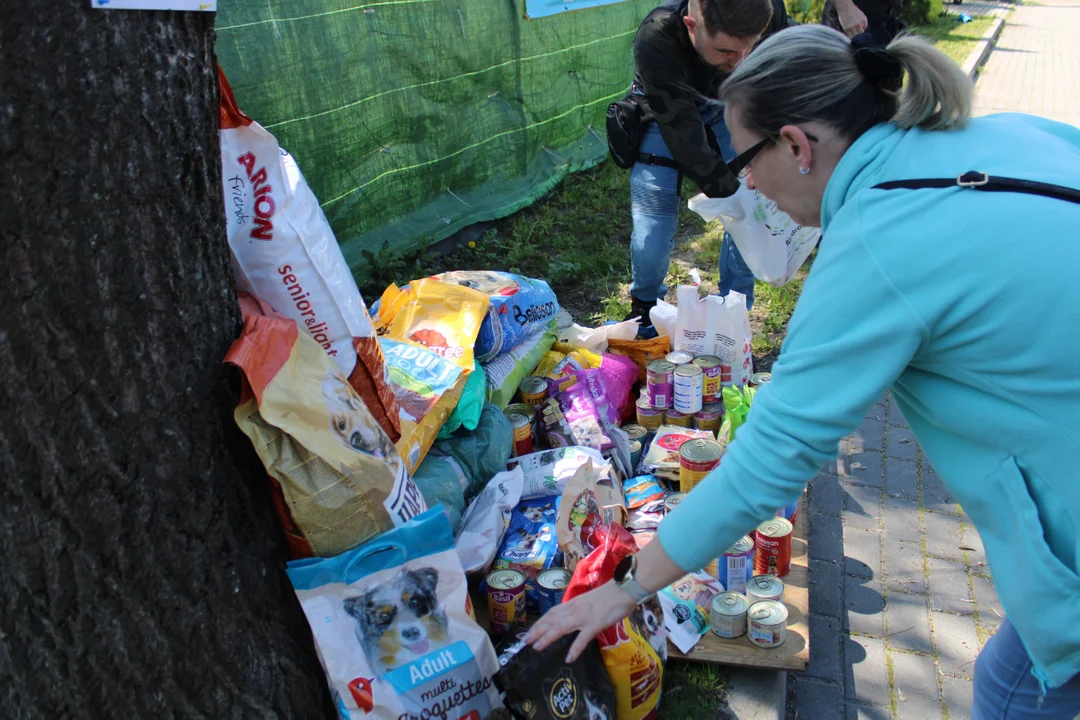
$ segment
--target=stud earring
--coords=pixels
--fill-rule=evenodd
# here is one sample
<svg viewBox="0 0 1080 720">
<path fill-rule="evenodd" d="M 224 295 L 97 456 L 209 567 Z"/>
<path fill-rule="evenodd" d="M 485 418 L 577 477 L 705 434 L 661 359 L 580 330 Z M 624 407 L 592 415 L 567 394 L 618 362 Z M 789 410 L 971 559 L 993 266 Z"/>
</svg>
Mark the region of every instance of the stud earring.
<svg viewBox="0 0 1080 720">
<path fill-rule="evenodd" d="M 810 168 L 808 167 L 800 167 L 798 172 L 802 175 L 808 175 L 810 172 Z"/>
</svg>

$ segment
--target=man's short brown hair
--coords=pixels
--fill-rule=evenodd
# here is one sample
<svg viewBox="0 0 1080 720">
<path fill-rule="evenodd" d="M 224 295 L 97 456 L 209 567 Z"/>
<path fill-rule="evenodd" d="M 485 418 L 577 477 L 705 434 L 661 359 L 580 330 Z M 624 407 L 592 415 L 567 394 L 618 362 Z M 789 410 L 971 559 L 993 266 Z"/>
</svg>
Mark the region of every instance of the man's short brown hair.
<svg viewBox="0 0 1080 720">
<path fill-rule="evenodd" d="M 737 38 L 750 38 L 762 35 L 772 18 L 773 8 L 771 0 L 695 0 L 699 5 L 706 32 L 711 36 L 720 31 Z"/>
</svg>

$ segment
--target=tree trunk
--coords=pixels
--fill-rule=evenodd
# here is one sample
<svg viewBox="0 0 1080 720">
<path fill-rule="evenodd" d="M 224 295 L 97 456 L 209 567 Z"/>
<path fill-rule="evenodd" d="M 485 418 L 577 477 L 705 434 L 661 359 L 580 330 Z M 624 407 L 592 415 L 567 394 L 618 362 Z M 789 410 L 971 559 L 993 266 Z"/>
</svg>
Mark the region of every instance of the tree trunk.
<svg viewBox="0 0 1080 720">
<path fill-rule="evenodd" d="M 6 718 L 326 718 L 335 715 L 305 620 L 283 570 L 284 546 L 258 460 L 232 420 L 236 378 L 221 360 L 240 327 L 225 233 L 217 122 L 217 88 L 211 13 L 91 10 L 89 0 L 20 0 L 4 4 L 0 26 L 0 418 L 0 715 Z"/>
</svg>

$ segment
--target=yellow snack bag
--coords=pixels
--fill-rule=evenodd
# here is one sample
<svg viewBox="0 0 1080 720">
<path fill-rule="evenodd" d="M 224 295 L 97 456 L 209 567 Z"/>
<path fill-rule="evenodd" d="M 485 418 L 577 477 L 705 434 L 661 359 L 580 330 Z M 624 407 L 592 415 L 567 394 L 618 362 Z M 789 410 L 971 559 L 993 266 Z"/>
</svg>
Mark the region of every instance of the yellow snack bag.
<svg viewBox="0 0 1080 720">
<path fill-rule="evenodd" d="M 563 352 L 549 351 L 543 357 L 537 367 L 532 374 L 542 377 L 546 377 L 566 356 Z"/>
<path fill-rule="evenodd" d="M 671 350 L 669 336 L 663 335 L 645 340 L 623 340 L 615 339 L 609 340 L 608 352 L 625 356 L 635 361 L 639 367 L 639 381 L 646 381 L 646 367 L 651 361 L 664 359 Z"/>
<path fill-rule="evenodd" d="M 474 347 L 481 324 L 488 310 L 490 299 L 486 294 L 463 286 L 430 279 L 412 280 L 407 291 L 401 291 L 407 298 L 390 323 L 388 335 L 393 338 L 415 342 L 427 347 L 442 357 L 460 366 L 468 373 L 474 365 Z"/>
<path fill-rule="evenodd" d="M 602 362 L 602 356 L 597 352 L 565 343 L 556 343 L 553 347 L 554 351 L 562 353 L 566 355 L 574 355 L 576 360 L 583 365 L 582 369 L 598 368 Z"/>
</svg>

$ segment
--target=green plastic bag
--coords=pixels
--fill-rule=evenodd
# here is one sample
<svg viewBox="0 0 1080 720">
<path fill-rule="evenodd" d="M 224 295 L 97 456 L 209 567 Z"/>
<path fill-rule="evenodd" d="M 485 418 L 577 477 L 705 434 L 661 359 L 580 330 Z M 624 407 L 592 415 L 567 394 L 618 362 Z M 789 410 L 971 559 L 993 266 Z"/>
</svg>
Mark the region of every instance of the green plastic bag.
<svg viewBox="0 0 1080 720">
<path fill-rule="evenodd" d="M 486 375 L 480 363 L 474 361 L 474 368 L 467 378 L 457 405 L 437 435 L 437 439 L 447 439 L 451 437 L 453 432 L 462 426 L 467 430 L 475 430 L 479 421 L 485 401 L 487 389 Z"/>
<path fill-rule="evenodd" d="M 744 424 L 751 407 L 756 390 L 752 387 L 742 387 L 731 386 L 722 388 L 722 398 L 725 409 L 725 414 L 718 437 L 721 444 L 725 446 L 734 440 L 737 429 Z"/>
</svg>

